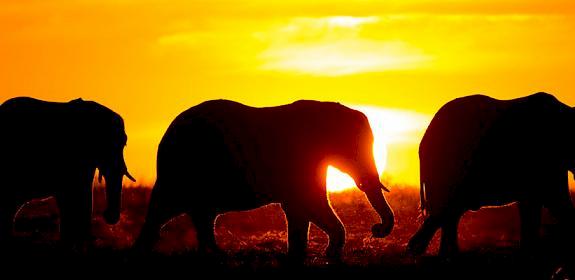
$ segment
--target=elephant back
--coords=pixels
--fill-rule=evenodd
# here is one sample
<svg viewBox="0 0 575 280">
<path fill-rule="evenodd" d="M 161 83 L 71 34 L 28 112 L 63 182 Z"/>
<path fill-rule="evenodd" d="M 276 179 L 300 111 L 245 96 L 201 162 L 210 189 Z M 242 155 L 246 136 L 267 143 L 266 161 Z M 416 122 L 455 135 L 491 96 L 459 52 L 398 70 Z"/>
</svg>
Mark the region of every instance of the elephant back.
<svg viewBox="0 0 575 280">
<path fill-rule="evenodd" d="M 553 96 L 545 93 L 539 93 L 528 96 L 509 100 L 499 100 L 481 95 L 470 96 L 456 99 L 443 106 L 434 117 L 423 138 L 420 146 L 421 186 L 422 207 L 430 211 L 441 211 L 456 201 L 469 209 L 477 209 L 484 205 L 502 205 L 510 202 L 515 194 L 529 192 L 522 188 L 531 187 L 530 191 L 536 192 L 535 184 L 545 182 L 538 182 L 535 176 L 525 176 L 525 174 L 540 174 L 557 167 L 555 163 L 562 162 L 565 145 L 560 144 L 563 137 L 564 115 L 571 109 L 560 102 Z M 509 194 L 502 194 L 500 189 L 507 189 Z"/>
<path fill-rule="evenodd" d="M 441 212 L 459 192 L 458 188 L 463 186 L 472 169 L 473 162 L 481 143 L 495 123 L 504 114 L 508 104 L 496 102 L 496 100 L 482 95 L 475 95 L 456 99 L 443 106 L 433 118 L 422 139 L 419 150 L 420 160 L 422 209 L 432 212 Z"/>
</svg>

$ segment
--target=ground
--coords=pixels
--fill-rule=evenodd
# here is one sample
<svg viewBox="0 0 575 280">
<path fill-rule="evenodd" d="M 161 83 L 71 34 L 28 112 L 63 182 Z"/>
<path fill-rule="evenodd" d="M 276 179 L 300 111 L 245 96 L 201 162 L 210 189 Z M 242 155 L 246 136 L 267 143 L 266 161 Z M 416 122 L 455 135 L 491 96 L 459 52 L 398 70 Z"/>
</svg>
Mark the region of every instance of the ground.
<svg viewBox="0 0 575 280">
<path fill-rule="evenodd" d="M 103 188 L 95 188 L 95 207 L 93 223 L 94 248 L 87 252 L 69 252 L 60 246 L 58 240 L 58 213 L 54 201 L 50 199 L 32 202 L 22 208 L 16 219 L 15 230 L 18 237 L 15 245 L 18 249 L 11 255 L 11 262 L 15 265 L 41 264 L 56 268 L 60 265 L 93 268 L 99 267 L 129 269 L 140 272 L 152 269 L 162 269 L 168 267 L 173 270 L 193 268 L 223 273 L 235 272 L 281 273 L 287 269 L 283 264 L 287 245 L 285 216 L 277 204 L 250 211 L 231 213 L 220 216 L 215 227 L 218 244 L 228 255 L 222 258 L 199 256 L 195 251 L 195 232 L 190 219 L 186 216 L 177 217 L 164 227 L 156 252 L 149 256 L 133 255 L 129 249 L 137 235 L 144 220 L 150 189 L 146 187 L 131 187 L 125 189 L 123 196 L 123 210 L 120 222 L 113 226 L 106 225 L 100 215 L 105 204 Z M 563 261 L 557 253 L 562 247 L 553 236 L 553 219 L 544 215 L 542 250 L 535 256 L 526 256 L 519 251 L 519 224 L 516 206 L 483 209 L 477 212 L 468 212 L 461 221 L 459 238 L 462 254 L 456 258 L 448 259 L 437 257 L 439 233 L 435 238 L 426 255 L 418 257 L 409 256 L 404 252 L 407 242 L 422 222 L 423 218 L 419 210 L 419 191 L 415 188 L 394 185 L 391 192 L 386 195 L 396 215 L 396 225 L 391 235 L 383 239 L 371 238 L 370 227 L 379 220 L 363 194 L 357 190 L 331 194 L 330 199 L 333 207 L 345 226 L 347 240 L 342 264 L 330 264 L 323 256 L 323 249 L 327 244 L 327 236 L 313 225 L 310 230 L 309 255 L 305 267 L 295 271 L 335 274 L 377 273 L 392 278 L 410 276 L 421 278 L 453 276 L 457 278 L 512 277 L 523 275 L 533 278 L 549 279 L 553 272 L 558 269 Z"/>
</svg>

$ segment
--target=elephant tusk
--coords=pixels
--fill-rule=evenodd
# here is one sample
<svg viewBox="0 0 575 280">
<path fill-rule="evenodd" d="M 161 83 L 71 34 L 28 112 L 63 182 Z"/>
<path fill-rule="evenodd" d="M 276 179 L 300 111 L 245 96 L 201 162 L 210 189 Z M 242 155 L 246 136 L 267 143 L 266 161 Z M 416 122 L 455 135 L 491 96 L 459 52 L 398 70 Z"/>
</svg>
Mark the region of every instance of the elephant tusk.
<svg viewBox="0 0 575 280">
<path fill-rule="evenodd" d="M 136 182 L 135 178 L 126 170 L 125 175 L 127 178 L 133 182 Z"/>
<path fill-rule="evenodd" d="M 385 187 L 383 183 L 379 182 L 380 187 L 383 191 L 387 192 L 391 192 L 390 191 L 387 187 Z"/>
</svg>

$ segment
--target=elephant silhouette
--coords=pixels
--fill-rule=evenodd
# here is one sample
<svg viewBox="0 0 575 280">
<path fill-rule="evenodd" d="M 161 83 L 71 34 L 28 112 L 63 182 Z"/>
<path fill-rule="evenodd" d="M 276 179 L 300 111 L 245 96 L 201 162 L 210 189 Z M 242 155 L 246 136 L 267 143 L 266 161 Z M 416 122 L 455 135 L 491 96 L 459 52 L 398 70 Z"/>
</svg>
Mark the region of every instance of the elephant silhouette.
<svg viewBox="0 0 575 280">
<path fill-rule="evenodd" d="M 127 140 L 122 118 L 111 110 L 95 102 L 78 99 L 66 103 L 48 102 L 26 97 L 18 97 L 5 101 L 0 107 L 0 130 L 3 134 L 0 138 L 0 176 L 3 186 L 0 198 L 0 241 L 6 246 L 12 238 L 14 217 L 21 205 L 34 198 L 55 197 L 60 213 L 60 232 L 62 240 L 76 246 L 87 246 L 91 236 L 90 232 L 92 209 L 92 184 L 96 169 L 99 169 L 99 180 L 105 178 L 107 207 L 104 213 L 105 220 L 111 224 L 116 223 L 119 219 L 121 207 L 121 192 L 123 175 L 134 180 L 127 170 L 123 155 L 123 150 Z"/>
<path fill-rule="evenodd" d="M 257 108 L 226 100 L 211 100 L 193 107 L 177 116 L 168 128 L 159 145 L 157 157 L 157 180 L 152 191 L 146 221 L 134 246 L 137 251 L 151 251 L 158 238 L 161 226 L 174 216 L 185 213 L 191 217 L 196 229 L 200 252 L 222 253 L 216 243 L 214 236 L 214 223 L 217 215 L 230 211 L 238 211 L 252 209 L 271 203 L 279 203 L 286 214 L 288 226 L 288 260 L 299 262 L 303 261 L 307 244 L 309 222 L 318 226 L 329 235 L 329 242 L 326 252 L 327 256 L 336 259 L 340 258 L 345 241 L 345 229 L 329 204 L 326 189 L 326 172 L 329 164 L 336 166 L 353 177 L 357 185 L 364 193 L 381 218 L 381 222 L 372 227 L 373 236 L 383 237 L 390 233 L 394 223 L 393 213 L 382 193 L 385 188 L 379 179 L 372 152 L 373 138 L 368 119 L 360 112 L 336 103 L 299 100 L 291 104 L 274 107 Z"/>
<path fill-rule="evenodd" d="M 427 216 L 423 224 L 408 243 L 408 251 L 415 254 L 424 253 L 436 230 L 441 227 L 440 255 L 450 256 L 458 252 L 457 235 L 458 222 L 464 212 L 486 206 L 498 206 L 518 202 L 521 224 L 521 248 L 530 253 L 536 247 L 542 207 L 546 207 L 558 220 L 565 230 L 571 230 L 569 226 L 575 221 L 575 214 L 568 188 L 568 171 L 575 172 L 575 109 L 563 104 L 550 94 L 540 92 L 529 96 L 510 100 L 498 100 L 482 95 L 475 95 L 456 99 L 443 106 L 435 115 L 424 135 L 419 148 L 421 183 L 421 205 Z"/>
</svg>

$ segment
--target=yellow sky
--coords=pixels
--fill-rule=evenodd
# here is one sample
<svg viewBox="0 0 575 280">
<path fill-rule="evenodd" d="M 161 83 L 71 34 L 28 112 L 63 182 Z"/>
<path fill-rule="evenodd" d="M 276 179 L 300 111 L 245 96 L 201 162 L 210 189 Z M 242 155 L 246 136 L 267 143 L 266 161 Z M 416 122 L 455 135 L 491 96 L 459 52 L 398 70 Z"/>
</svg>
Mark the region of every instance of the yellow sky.
<svg viewBox="0 0 575 280">
<path fill-rule="evenodd" d="M 210 0 L 199 1 L 139 0 L 79 0 L 75 1 L 9 0 L 0 2 L 0 102 L 19 94 L 60 101 L 81 97 L 97 101 L 120 113 L 125 119 L 129 137 L 126 158 L 132 173 L 145 182 L 154 181 L 156 145 L 171 120 L 184 109 L 209 99 L 226 98 L 257 106 L 279 105 L 299 99 L 334 100 L 352 106 L 371 106 L 398 113 L 387 117 L 410 116 L 414 121 L 406 125 L 409 129 L 398 134 L 404 140 L 388 143 L 386 172 L 395 182 L 417 183 L 417 144 L 421 126 L 444 103 L 456 97 L 482 92 L 497 98 L 512 98 L 540 91 L 551 92 L 567 104 L 575 105 L 573 76 L 575 64 L 575 5 L 570 1 L 498 0 L 452 1 L 398 0 L 376 1 L 322 0 L 318 1 Z"/>
</svg>

